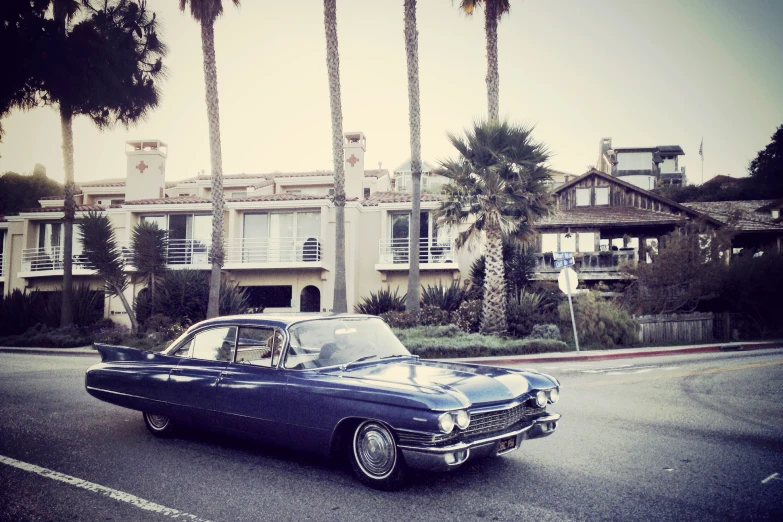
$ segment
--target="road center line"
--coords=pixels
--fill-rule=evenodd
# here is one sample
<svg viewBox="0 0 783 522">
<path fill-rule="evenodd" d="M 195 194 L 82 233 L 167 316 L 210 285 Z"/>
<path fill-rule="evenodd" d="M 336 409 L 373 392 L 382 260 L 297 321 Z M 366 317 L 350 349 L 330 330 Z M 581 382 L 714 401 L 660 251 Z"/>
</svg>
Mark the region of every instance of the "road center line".
<svg viewBox="0 0 783 522">
<path fill-rule="evenodd" d="M 172 518 L 185 519 L 194 522 L 211 522 L 191 514 L 171 508 L 166 507 L 127 493 L 64 474 L 35 465 L 16 460 L 12 458 L 0 455 L 0 463 L 4 464 L 48 478 L 66 483 L 73 486 L 104 495 L 119 501 L 128 503 L 143 510 L 158 513 Z"/>
<path fill-rule="evenodd" d="M 778 475 L 778 473 L 774 473 L 763 480 L 761 482 L 762 484 L 766 484 L 768 482 L 773 479 L 776 479 Z"/>
<path fill-rule="evenodd" d="M 709 374 L 762 367 L 768 366 L 783 365 L 783 361 L 776 361 L 774 362 L 760 363 L 737 366 L 732 366 L 728 367 L 697 371 L 655 376 L 624 379 L 598 381 L 583 383 L 578 383 L 567 386 L 570 389 L 574 388 L 589 387 L 618 384 L 624 384 L 658 380 L 662 380 L 676 378 Z"/>
</svg>

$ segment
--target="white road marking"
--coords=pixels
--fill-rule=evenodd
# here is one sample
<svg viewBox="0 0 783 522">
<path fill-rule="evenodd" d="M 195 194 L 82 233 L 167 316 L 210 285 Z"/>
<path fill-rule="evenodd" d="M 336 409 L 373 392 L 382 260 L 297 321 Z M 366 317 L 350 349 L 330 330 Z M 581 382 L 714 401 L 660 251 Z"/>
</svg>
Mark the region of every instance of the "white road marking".
<svg viewBox="0 0 783 522">
<path fill-rule="evenodd" d="M 774 479 L 783 480 L 778 478 L 778 473 L 774 473 L 763 480 L 760 482 L 763 484 L 767 483 L 769 481 Z"/>
<path fill-rule="evenodd" d="M 79 488 L 98 493 L 116 500 L 128 503 L 146 511 L 154 512 L 168 517 L 185 519 L 194 522 L 211 522 L 207 520 L 185 512 L 163 506 L 130 494 L 58 472 L 0 455 L 0 463 L 4 464 L 48 478 L 66 483 Z"/>
</svg>

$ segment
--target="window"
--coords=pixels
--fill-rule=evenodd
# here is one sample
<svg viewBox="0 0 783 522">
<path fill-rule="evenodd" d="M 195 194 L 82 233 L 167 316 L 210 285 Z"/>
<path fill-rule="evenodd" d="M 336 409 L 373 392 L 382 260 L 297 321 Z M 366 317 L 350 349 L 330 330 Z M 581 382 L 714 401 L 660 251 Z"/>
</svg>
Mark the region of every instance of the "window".
<svg viewBox="0 0 783 522">
<path fill-rule="evenodd" d="M 561 234 L 560 243 L 560 252 L 574 252 L 576 249 L 576 234 L 572 233 L 565 233 Z"/>
<path fill-rule="evenodd" d="M 429 263 L 449 262 L 451 249 L 451 237 L 447 227 L 439 227 L 431 212 L 421 212 L 420 217 L 420 263 Z M 389 218 L 388 247 L 387 254 L 391 255 L 392 263 L 408 263 L 410 239 L 410 212 L 404 213 L 390 213 Z"/>
<path fill-rule="evenodd" d="M 285 189 L 285 193 L 288 194 L 301 194 L 303 190 L 299 189 Z"/>
<path fill-rule="evenodd" d="M 308 212 L 248 213 L 243 215 L 242 256 L 243 262 L 284 262 L 317 261 L 321 260 L 320 237 L 320 211 Z"/>
<path fill-rule="evenodd" d="M 329 188 L 328 191 L 328 195 L 333 196 L 335 192 L 334 188 Z"/>
<path fill-rule="evenodd" d="M 252 364 L 262 366 L 276 366 L 278 358 L 282 349 L 283 335 L 272 328 L 263 328 L 241 327 L 238 333 L 236 363 Z"/>
<path fill-rule="evenodd" d="M 371 193 L 371 189 L 369 188 L 364 188 L 363 190 L 364 198 L 366 199 L 370 197 Z"/>
<path fill-rule="evenodd" d="M 576 191 L 576 206 L 588 206 L 591 204 L 590 200 L 591 192 L 591 188 L 585 188 L 579 189 L 579 187 Z"/>
<path fill-rule="evenodd" d="M 234 198 L 241 197 L 246 197 L 247 195 L 247 191 L 233 191 L 232 193 L 231 191 L 230 197 Z"/>
<path fill-rule="evenodd" d="M 772 213 L 772 218 L 775 219 L 779 218 L 780 216 L 780 211 L 779 209 L 775 209 L 771 211 Z"/>
<path fill-rule="evenodd" d="M 211 242 L 212 215 L 172 214 L 168 216 L 168 264 L 205 264 L 209 262 L 208 255 L 208 246 Z"/>
<path fill-rule="evenodd" d="M 193 344 L 193 340 L 192 338 L 178 348 L 177 347 L 176 351 L 171 355 L 179 357 L 190 357 L 191 353 L 191 349 Z"/>
<path fill-rule="evenodd" d="M 225 361 L 227 362 L 233 360 L 233 355 L 236 338 L 237 328 L 233 326 L 210 329 L 199 333 L 195 335 L 192 341 L 192 346 L 193 358 L 205 360 Z"/>
<path fill-rule="evenodd" d="M 141 221 L 143 223 L 155 223 L 160 230 L 167 230 L 167 223 L 166 216 L 142 216 Z"/>
<path fill-rule="evenodd" d="M 593 252 L 595 249 L 595 234 L 591 232 L 584 232 L 578 234 L 578 252 Z"/>
<path fill-rule="evenodd" d="M 608 187 L 595 187 L 595 205 L 609 205 L 610 188 Z"/>
<path fill-rule="evenodd" d="M 545 233 L 541 235 L 541 240 L 542 244 L 541 249 L 542 252 L 552 252 L 557 251 L 557 233 Z"/>
</svg>

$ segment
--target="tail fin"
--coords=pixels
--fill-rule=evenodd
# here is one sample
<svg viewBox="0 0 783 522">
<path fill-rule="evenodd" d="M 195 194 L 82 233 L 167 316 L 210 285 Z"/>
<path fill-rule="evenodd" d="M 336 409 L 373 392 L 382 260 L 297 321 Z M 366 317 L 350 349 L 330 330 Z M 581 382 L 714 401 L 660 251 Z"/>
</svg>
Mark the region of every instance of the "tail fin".
<svg viewBox="0 0 783 522">
<path fill-rule="evenodd" d="M 119 346 L 104 344 L 94 343 L 94 347 L 101 354 L 102 362 L 131 361 L 141 361 L 155 356 L 148 352 L 135 348 L 123 346 Z"/>
</svg>

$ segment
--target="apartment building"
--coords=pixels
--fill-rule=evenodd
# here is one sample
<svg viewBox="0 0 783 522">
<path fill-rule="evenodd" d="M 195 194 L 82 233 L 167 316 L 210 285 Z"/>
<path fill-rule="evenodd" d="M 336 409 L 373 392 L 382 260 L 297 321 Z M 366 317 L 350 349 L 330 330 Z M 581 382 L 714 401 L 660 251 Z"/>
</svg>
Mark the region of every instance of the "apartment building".
<svg viewBox="0 0 783 522">
<path fill-rule="evenodd" d="M 266 311 L 329 311 L 333 302 L 335 254 L 335 210 L 333 202 L 333 171 L 224 175 L 225 216 L 225 277 L 248 290 L 253 306 L 264 306 Z M 93 210 L 105 213 L 111 220 L 121 246 L 128 249 L 133 228 L 143 221 L 153 221 L 168 232 L 168 268 L 210 270 L 211 218 L 211 177 L 202 175 L 179 181 L 166 181 L 167 145 L 159 140 L 139 140 L 126 143 L 126 177 L 79 184 L 77 217 Z M 366 136 L 359 131 L 344 134 L 346 189 L 346 263 L 348 306 L 349 310 L 372 291 L 391 287 L 406 292 L 409 266 L 411 195 L 405 188 L 403 169 L 392 175 L 385 169 L 365 169 Z M 0 220 L 0 254 L 3 291 L 7 295 L 15 289 L 59 290 L 62 279 L 63 198 L 41 199 L 42 208 L 30 209 Z M 454 249 L 454 231 L 439 227 L 432 217 L 441 200 L 436 194 L 423 193 L 421 199 L 420 256 L 421 282 L 425 285 L 465 277 L 477 252 Z M 74 284 L 85 283 L 100 289 L 101 283 L 82 255 L 80 241 L 76 232 L 73 249 Z M 118 299 L 107 300 L 106 314 L 122 323 L 125 312 Z M 130 300 L 145 286 L 133 278 L 134 266 L 127 264 L 132 283 L 126 293 Z M 428 165 L 427 178 L 434 186 L 441 182 Z"/>
<path fill-rule="evenodd" d="M 679 145 L 662 145 L 651 147 L 612 147 L 612 138 L 602 138 L 599 143 L 599 155 L 595 169 L 619 178 L 645 190 L 652 190 L 660 186 L 667 185 L 683 186 L 687 184 L 686 168 L 680 165 L 680 159 L 685 153 Z"/>
</svg>

